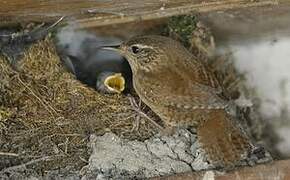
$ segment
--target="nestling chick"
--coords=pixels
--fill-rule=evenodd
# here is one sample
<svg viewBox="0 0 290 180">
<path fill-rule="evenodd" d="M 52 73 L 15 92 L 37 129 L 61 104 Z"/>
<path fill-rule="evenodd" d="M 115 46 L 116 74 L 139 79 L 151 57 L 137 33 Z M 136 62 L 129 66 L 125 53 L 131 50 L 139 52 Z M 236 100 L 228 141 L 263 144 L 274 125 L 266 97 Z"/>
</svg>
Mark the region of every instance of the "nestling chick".
<svg viewBox="0 0 290 180">
<path fill-rule="evenodd" d="M 122 75 L 121 73 L 109 72 L 106 71 L 101 73 L 98 76 L 96 84 L 96 89 L 101 92 L 104 93 L 117 93 L 119 94 L 123 92 L 125 88 L 125 79 Z"/>
<path fill-rule="evenodd" d="M 131 77 L 132 79 L 132 73 L 129 65 L 127 61 L 118 53 L 101 49 L 99 48 L 105 45 L 120 44 L 120 40 L 115 38 L 103 37 L 98 37 L 93 34 L 90 34 L 86 32 L 82 32 L 67 30 L 62 30 L 58 35 L 59 41 L 58 46 L 58 50 L 62 60 L 69 71 L 75 74 L 76 78 L 91 87 L 96 88 L 99 92 L 106 93 L 114 93 L 127 92 L 131 90 L 132 84 Z M 122 74 L 117 76 L 113 74 Z"/>
</svg>

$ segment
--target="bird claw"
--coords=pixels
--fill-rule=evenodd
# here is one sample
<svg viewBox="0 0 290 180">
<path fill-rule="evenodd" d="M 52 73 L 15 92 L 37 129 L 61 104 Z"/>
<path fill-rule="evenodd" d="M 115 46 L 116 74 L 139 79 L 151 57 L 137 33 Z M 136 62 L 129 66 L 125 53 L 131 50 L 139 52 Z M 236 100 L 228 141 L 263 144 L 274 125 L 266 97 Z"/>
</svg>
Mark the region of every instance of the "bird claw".
<svg viewBox="0 0 290 180">
<path fill-rule="evenodd" d="M 161 130 L 165 129 L 157 123 L 155 121 L 142 111 L 142 102 L 140 98 L 139 97 L 139 102 L 137 103 L 135 99 L 133 98 L 135 97 L 129 96 L 129 100 L 132 107 L 132 111 L 133 110 L 138 113 L 136 117 L 136 119 L 133 125 L 132 131 L 137 130 L 141 127 L 140 126 L 141 116 L 142 116 L 148 120 L 149 120 L 149 122 L 159 129 Z"/>
<path fill-rule="evenodd" d="M 133 126 L 131 130 L 131 132 L 138 131 L 140 127 L 140 122 L 141 120 L 140 115 L 136 115 L 135 117 L 135 121 L 133 122 Z"/>
<path fill-rule="evenodd" d="M 131 132 L 136 131 L 138 131 L 140 127 L 140 123 L 141 119 L 140 116 L 141 116 L 139 112 L 142 111 L 141 108 L 141 101 L 139 98 L 139 103 L 137 103 L 135 99 L 133 98 L 135 97 L 129 96 L 129 100 L 132 107 L 131 111 L 132 110 L 134 110 L 134 111 L 139 113 L 135 115 L 135 121 L 133 122 L 133 126 L 131 130 Z"/>
</svg>

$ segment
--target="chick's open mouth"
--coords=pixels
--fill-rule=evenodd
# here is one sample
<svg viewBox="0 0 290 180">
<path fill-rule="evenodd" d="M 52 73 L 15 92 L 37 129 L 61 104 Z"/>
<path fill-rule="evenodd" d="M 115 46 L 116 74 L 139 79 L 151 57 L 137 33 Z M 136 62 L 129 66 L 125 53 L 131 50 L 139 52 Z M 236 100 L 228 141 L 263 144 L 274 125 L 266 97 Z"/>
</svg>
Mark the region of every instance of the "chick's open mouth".
<svg viewBox="0 0 290 180">
<path fill-rule="evenodd" d="M 105 79 L 104 83 L 105 85 L 108 89 L 117 93 L 122 93 L 120 92 L 124 91 L 125 87 L 125 80 L 121 73 L 116 73 L 116 74 L 109 76 Z"/>
</svg>

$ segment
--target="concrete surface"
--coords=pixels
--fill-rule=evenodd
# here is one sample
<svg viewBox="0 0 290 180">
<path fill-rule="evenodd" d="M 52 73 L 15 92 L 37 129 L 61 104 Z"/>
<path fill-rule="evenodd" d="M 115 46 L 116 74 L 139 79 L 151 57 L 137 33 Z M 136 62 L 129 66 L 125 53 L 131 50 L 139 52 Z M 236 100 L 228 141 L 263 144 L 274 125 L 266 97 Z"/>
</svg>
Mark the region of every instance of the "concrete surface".
<svg viewBox="0 0 290 180">
<path fill-rule="evenodd" d="M 205 162 L 203 162 L 203 157 L 202 152 L 199 151 L 197 142 L 196 141 L 196 136 L 185 130 L 179 130 L 177 133 L 170 137 L 158 135 L 143 142 L 137 141 L 130 141 L 122 139 L 112 133 L 108 133 L 102 136 L 96 136 L 92 135 L 90 140 L 91 142 L 92 153 L 89 161 L 89 165 L 83 168 L 82 172 L 83 174 L 83 180 L 88 179 L 126 179 L 145 178 L 185 172 L 210 168 L 210 166 Z"/>
</svg>

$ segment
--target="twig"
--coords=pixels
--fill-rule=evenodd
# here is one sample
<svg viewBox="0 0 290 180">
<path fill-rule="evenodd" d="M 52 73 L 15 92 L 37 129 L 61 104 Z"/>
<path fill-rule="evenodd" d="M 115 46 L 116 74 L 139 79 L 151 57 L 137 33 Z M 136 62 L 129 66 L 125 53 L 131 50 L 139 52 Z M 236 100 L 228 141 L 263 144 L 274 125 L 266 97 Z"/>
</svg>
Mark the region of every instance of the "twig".
<svg viewBox="0 0 290 180">
<path fill-rule="evenodd" d="M 46 29 L 48 31 L 58 25 L 65 17 L 66 16 L 62 16 L 62 17 L 50 26 Z"/>
<path fill-rule="evenodd" d="M 2 173 L 14 171 L 18 169 L 22 169 L 26 168 L 26 166 L 37 163 L 42 161 L 46 161 L 50 160 L 51 157 L 55 157 L 53 156 L 47 156 L 37 159 L 32 160 L 23 164 L 18 165 L 9 167 L 0 171 L 0 173 Z"/>
<path fill-rule="evenodd" d="M 22 85 L 29 90 L 34 97 L 39 101 L 50 114 L 54 117 L 54 113 L 53 115 L 52 111 L 56 114 L 58 114 L 55 109 L 54 109 L 49 105 L 45 105 L 47 104 L 43 102 L 42 99 L 41 99 L 34 93 L 32 89 L 31 89 L 21 80 L 19 76 L 17 76 L 17 78 Z M 50 109 L 53 111 L 48 110 Z"/>
<path fill-rule="evenodd" d="M 4 152 L 0 152 L 0 156 L 11 156 L 18 157 L 19 155 L 15 153 Z"/>
<path fill-rule="evenodd" d="M 80 156 L 79 155 L 79 159 L 84 162 L 88 164 L 90 162 L 84 158 Z"/>
<path fill-rule="evenodd" d="M 0 37 L 13 37 L 14 35 L 14 38 L 17 37 L 25 35 L 27 35 L 32 32 L 28 32 L 26 33 L 18 33 L 6 34 L 0 35 Z M 63 16 L 54 23 L 45 29 L 44 31 L 48 31 L 58 25 L 65 17 L 66 16 Z M 39 28 L 36 28 L 38 29 L 31 30 L 35 32 L 36 30 L 37 32 Z"/>
</svg>

